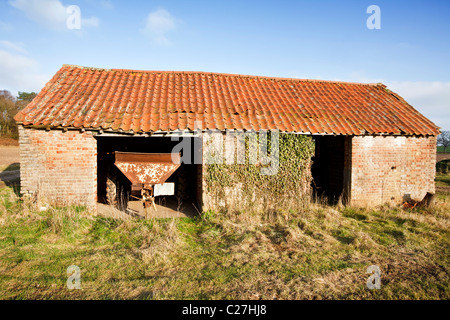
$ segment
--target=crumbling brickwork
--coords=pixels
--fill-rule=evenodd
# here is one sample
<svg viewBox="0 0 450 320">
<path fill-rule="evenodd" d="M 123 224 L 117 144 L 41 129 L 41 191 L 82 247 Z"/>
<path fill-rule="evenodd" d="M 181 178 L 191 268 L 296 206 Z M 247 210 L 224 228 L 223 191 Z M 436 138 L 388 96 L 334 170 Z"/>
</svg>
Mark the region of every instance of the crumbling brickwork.
<svg viewBox="0 0 450 320">
<path fill-rule="evenodd" d="M 428 192 L 435 193 L 435 187 L 434 183 L 436 159 L 436 136 L 423 137 L 405 136 L 357 136 L 352 138 L 351 149 L 351 205 L 375 205 L 387 203 L 402 203 L 404 195 L 410 195 L 412 199 L 421 200 Z"/>
<path fill-rule="evenodd" d="M 19 137 L 21 164 L 20 172 L 21 178 L 21 193 L 26 197 L 30 197 L 42 201 L 46 201 L 53 204 L 64 205 L 72 204 L 85 205 L 92 209 L 96 209 L 97 187 L 97 142 L 90 132 L 52 130 L 48 131 L 26 128 L 19 126 Z"/>
</svg>

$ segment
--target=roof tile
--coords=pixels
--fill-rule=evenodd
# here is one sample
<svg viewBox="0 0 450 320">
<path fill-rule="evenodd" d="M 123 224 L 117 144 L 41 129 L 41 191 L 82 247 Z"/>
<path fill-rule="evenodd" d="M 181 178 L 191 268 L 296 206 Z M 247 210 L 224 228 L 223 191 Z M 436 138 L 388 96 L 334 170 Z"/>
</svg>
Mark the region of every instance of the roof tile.
<svg viewBox="0 0 450 320">
<path fill-rule="evenodd" d="M 402 134 L 439 135 L 438 127 L 422 115 L 399 96 L 380 84 L 367 84 L 313 80 L 289 79 L 197 72 L 164 72 L 160 71 L 108 70 L 64 65 L 30 104 L 16 115 L 16 121 L 25 125 L 59 127 L 64 126 L 80 128 L 106 129 L 118 131 L 148 132 L 193 129 L 196 121 L 201 121 L 204 129 L 243 129 L 247 130 L 278 129 L 282 131 L 321 134 Z"/>
</svg>

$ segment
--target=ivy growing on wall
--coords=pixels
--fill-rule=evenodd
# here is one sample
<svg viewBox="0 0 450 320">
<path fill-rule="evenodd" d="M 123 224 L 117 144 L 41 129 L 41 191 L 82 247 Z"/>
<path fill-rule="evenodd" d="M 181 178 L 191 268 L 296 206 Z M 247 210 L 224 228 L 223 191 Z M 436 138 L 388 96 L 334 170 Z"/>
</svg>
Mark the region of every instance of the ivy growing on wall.
<svg viewBox="0 0 450 320">
<path fill-rule="evenodd" d="M 268 167 L 260 163 L 253 164 L 249 163 L 249 140 L 245 141 L 245 164 L 227 164 L 223 163 L 205 165 L 205 171 L 206 191 L 208 195 L 218 206 L 215 210 L 249 210 L 253 211 L 286 209 L 293 208 L 305 199 L 309 200 L 311 179 L 311 158 L 314 152 L 314 143 L 310 136 L 291 134 L 279 134 L 279 162 L 277 174 L 271 175 L 260 174 L 263 167 Z M 267 138 L 268 150 L 271 150 L 270 134 Z"/>
</svg>

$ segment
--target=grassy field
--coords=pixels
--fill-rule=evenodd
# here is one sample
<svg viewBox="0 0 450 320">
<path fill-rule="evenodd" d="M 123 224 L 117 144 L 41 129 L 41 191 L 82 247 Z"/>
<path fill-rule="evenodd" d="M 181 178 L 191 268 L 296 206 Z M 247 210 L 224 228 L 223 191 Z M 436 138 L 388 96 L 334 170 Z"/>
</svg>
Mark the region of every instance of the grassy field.
<svg viewBox="0 0 450 320">
<path fill-rule="evenodd" d="M 263 216 L 243 213 L 237 215 L 206 213 L 200 218 L 155 219 L 147 220 L 101 218 L 90 214 L 80 206 L 38 211 L 32 204 L 21 202 L 11 187 L 4 187 L 0 191 L 0 298 L 5 299 L 449 299 L 449 242 L 450 194 L 439 194 L 435 208 L 406 210 L 382 206 L 374 210 L 332 207 L 313 204 L 308 205 L 300 212 L 281 212 Z M 381 290 L 366 289 L 367 268 L 376 264 L 381 270 Z M 67 290 L 67 269 L 72 264 L 81 268 L 81 290 Z M 438 184 L 450 188 L 449 176 L 440 176 Z"/>
</svg>

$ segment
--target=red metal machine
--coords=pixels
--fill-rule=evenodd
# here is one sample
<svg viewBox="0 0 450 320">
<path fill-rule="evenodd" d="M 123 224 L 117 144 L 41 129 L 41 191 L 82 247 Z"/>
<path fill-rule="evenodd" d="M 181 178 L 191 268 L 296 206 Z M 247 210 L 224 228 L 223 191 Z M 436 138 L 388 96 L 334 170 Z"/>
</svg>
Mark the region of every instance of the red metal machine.
<svg viewBox="0 0 450 320">
<path fill-rule="evenodd" d="M 142 153 L 120 152 L 115 152 L 115 166 L 129 179 L 132 184 L 131 191 L 141 191 L 142 200 L 146 215 L 148 214 L 147 210 L 152 204 L 156 211 L 156 208 L 154 201 L 155 197 L 155 186 L 164 184 L 169 177 L 180 167 L 180 154 L 174 153 Z"/>
</svg>

